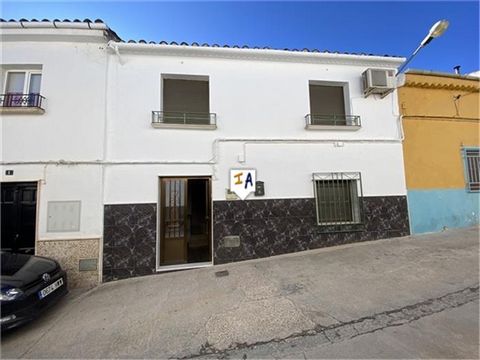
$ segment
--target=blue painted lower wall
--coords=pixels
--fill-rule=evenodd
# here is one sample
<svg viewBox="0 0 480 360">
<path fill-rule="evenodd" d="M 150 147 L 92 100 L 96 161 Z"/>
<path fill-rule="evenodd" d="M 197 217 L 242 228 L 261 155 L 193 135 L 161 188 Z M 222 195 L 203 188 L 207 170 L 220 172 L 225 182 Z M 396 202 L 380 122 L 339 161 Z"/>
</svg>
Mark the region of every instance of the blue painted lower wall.
<svg viewBox="0 0 480 360">
<path fill-rule="evenodd" d="M 411 229 L 412 234 L 441 231 L 445 228 L 457 228 L 473 226 L 479 223 L 480 201 L 480 193 L 468 192 L 464 189 L 434 189 L 430 190 L 408 190 L 408 204 Z"/>
</svg>

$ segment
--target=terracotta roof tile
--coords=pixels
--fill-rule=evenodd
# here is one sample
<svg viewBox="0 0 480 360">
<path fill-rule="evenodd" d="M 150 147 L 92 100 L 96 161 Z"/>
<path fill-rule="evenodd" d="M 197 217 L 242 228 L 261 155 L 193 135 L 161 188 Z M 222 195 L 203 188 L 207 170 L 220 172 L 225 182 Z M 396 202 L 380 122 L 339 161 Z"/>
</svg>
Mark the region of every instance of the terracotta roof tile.
<svg viewBox="0 0 480 360">
<path fill-rule="evenodd" d="M 302 50 L 297 49 L 283 48 L 284 49 L 273 48 L 266 46 L 261 47 L 257 46 L 239 45 L 227 45 L 229 44 L 220 45 L 215 43 L 213 44 L 204 43 L 200 45 L 198 42 L 194 42 L 190 43 L 184 42 L 179 43 L 174 41 L 169 42 L 162 40 L 158 42 L 152 41 L 147 41 L 143 39 L 137 41 L 132 39 L 123 41 L 113 30 L 109 29 L 109 33 L 113 40 L 123 42 L 131 43 L 167 45 L 199 47 L 217 47 L 241 49 L 253 49 L 274 50 L 291 51 L 295 52 L 326 53 L 340 54 L 349 55 L 372 56 L 395 57 L 400 57 L 402 56 L 383 54 L 385 55 L 371 54 L 373 53 L 344 52 L 324 50 L 303 48 Z M 77 19 L 72 20 L 66 19 L 62 20 L 56 19 L 52 20 L 42 19 L 41 22 L 65 22 L 67 23 L 72 22 L 77 23 L 81 22 L 88 23 L 101 23 L 106 24 L 100 19 L 96 19 L 93 21 L 87 18 L 83 20 Z M 28 20 L 23 18 L 19 20 L 11 19 L 8 20 L 8 22 L 40 22 L 36 19 Z M 0 19 L 0 22 L 7 22 L 5 19 Z"/>
</svg>

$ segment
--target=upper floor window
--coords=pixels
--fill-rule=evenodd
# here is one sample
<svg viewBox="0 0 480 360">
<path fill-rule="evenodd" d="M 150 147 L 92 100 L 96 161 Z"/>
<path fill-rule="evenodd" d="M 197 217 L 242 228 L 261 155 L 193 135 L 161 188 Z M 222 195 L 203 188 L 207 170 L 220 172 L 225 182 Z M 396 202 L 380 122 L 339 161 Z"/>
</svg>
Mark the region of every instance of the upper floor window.
<svg viewBox="0 0 480 360">
<path fill-rule="evenodd" d="M 12 70 L 6 72 L 6 76 L 4 88 L 4 92 L 1 96 L 0 101 L 0 106 L 4 108 L 42 108 L 42 101 L 43 97 L 40 94 L 42 76 L 41 71 L 35 70 Z"/>
<path fill-rule="evenodd" d="M 463 151 L 464 152 L 465 166 L 466 183 L 468 191 L 476 192 L 480 191 L 480 148 L 464 148 Z"/>
<path fill-rule="evenodd" d="M 325 128 L 331 127 L 336 128 L 343 128 L 356 129 L 360 127 L 360 116 L 350 115 L 348 87 L 347 83 L 326 82 L 310 81 L 309 86 L 310 114 L 306 114 L 306 129 Z"/>
<path fill-rule="evenodd" d="M 153 112 L 153 125 L 163 127 L 211 128 L 216 128 L 215 114 L 210 113 L 209 90 L 209 79 L 205 76 L 164 75 L 162 78 L 162 111 Z"/>
</svg>

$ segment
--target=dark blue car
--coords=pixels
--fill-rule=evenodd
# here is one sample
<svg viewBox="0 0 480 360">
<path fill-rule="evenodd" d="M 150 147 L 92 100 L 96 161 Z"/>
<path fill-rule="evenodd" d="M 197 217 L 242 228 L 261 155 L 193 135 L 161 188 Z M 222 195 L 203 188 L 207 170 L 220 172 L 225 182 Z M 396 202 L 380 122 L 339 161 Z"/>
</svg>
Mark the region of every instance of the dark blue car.
<svg viewBox="0 0 480 360">
<path fill-rule="evenodd" d="M 1 251 L 1 274 L 0 281 L 1 291 L 0 295 L 1 317 L 0 322 L 2 331 L 21 325 L 35 318 L 44 310 L 54 304 L 68 292 L 67 285 L 67 278 L 65 272 L 56 261 L 48 258 L 24 254 L 11 253 Z"/>
</svg>

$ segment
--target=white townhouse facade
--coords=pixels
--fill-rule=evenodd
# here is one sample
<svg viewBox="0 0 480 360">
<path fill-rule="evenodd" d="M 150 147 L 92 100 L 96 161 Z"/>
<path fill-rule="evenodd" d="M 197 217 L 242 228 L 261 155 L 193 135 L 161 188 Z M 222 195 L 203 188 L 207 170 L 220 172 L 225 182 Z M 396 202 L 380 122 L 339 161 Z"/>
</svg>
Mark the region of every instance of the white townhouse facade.
<svg viewBox="0 0 480 360">
<path fill-rule="evenodd" d="M 170 270 L 212 265 L 352 242 L 407 235 L 409 230 L 402 148 L 402 130 L 395 93 L 365 95 L 361 76 L 368 68 L 393 74 L 404 59 L 399 57 L 284 50 L 123 41 L 102 22 L 1 22 L 2 42 L 2 157 L 2 248 L 18 248 L 59 259 L 77 286 Z M 256 191 L 241 201 L 230 190 L 230 169 L 256 170 Z"/>
</svg>

